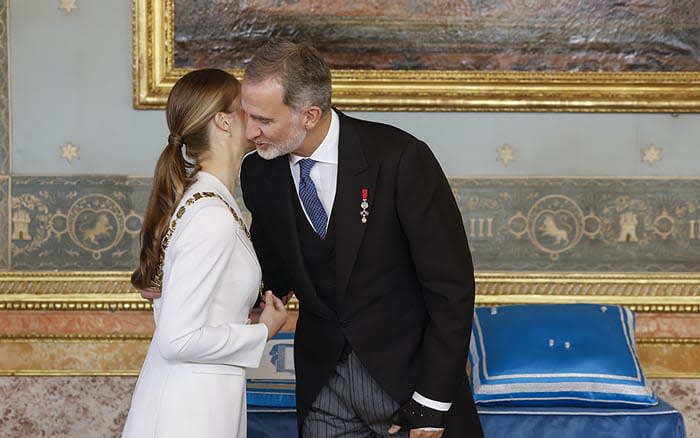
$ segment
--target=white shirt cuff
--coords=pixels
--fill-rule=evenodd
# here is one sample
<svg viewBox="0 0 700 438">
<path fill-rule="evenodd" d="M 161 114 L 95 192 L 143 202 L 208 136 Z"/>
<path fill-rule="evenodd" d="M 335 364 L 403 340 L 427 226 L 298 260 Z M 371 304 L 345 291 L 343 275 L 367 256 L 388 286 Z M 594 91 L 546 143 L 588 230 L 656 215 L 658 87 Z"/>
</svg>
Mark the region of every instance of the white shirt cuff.
<svg viewBox="0 0 700 438">
<path fill-rule="evenodd" d="M 452 404 L 451 402 L 443 402 L 437 401 L 427 398 L 423 396 L 417 392 L 414 392 L 412 396 L 413 400 L 429 408 L 439 411 L 445 412 L 449 410 Z"/>
</svg>

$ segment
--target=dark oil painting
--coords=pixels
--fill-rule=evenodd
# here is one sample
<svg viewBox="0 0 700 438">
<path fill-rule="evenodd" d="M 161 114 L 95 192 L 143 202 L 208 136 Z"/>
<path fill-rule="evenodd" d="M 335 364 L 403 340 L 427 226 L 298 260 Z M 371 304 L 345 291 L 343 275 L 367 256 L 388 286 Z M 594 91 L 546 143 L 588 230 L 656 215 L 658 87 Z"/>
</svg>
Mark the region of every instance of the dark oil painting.
<svg viewBox="0 0 700 438">
<path fill-rule="evenodd" d="M 313 0 L 175 0 L 175 67 L 194 67 L 213 65 L 224 68 L 242 68 L 256 48 L 272 36 L 309 40 L 323 52 L 332 69 L 367 70 L 419 70 L 557 72 L 685 72 L 700 71 L 700 0 L 359 0 L 351 1 Z"/>
</svg>

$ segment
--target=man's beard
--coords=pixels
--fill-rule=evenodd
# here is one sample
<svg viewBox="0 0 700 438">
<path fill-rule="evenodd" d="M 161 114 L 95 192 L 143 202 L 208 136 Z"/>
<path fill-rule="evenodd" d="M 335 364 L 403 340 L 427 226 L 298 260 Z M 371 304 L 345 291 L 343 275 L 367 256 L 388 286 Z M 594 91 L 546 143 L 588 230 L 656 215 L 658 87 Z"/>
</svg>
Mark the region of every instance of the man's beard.
<svg viewBox="0 0 700 438">
<path fill-rule="evenodd" d="M 267 145 L 267 148 L 263 149 L 258 148 L 257 152 L 264 160 L 270 160 L 294 152 L 299 148 L 306 136 L 306 131 L 301 125 L 296 125 L 297 127 L 290 135 L 285 143 L 271 143 Z"/>
</svg>

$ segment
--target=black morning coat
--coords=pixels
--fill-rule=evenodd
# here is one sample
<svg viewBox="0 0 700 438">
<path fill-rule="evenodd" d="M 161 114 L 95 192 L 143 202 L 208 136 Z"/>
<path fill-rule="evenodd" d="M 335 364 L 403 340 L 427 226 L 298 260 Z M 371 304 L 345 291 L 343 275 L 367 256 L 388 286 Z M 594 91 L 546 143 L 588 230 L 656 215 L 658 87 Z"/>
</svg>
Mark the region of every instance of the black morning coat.
<svg viewBox="0 0 700 438">
<path fill-rule="evenodd" d="M 465 438 L 483 436 L 465 372 L 475 295 L 473 265 L 461 216 L 449 184 L 436 159 L 425 143 L 392 126 L 351 118 L 336 110 L 340 119 L 337 187 L 332 215 L 336 231 L 336 281 L 338 309 L 334 311 L 320 299 L 306 269 L 297 232 L 294 202 L 298 202 L 287 155 L 267 161 L 253 153 L 245 158 L 241 172 L 241 185 L 246 206 L 252 215 L 251 234 L 262 267 L 264 286 L 281 296 L 293 290 L 301 303 L 294 344 L 298 422 L 301 427 L 316 395 L 329 378 L 339 359 L 346 341 L 378 383 L 401 405 L 416 391 L 430 399 L 454 403 L 446 419 L 445 437 Z M 363 190 L 366 190 L 369 216 L 364 224 L 360 216 Z"/>
</svg>

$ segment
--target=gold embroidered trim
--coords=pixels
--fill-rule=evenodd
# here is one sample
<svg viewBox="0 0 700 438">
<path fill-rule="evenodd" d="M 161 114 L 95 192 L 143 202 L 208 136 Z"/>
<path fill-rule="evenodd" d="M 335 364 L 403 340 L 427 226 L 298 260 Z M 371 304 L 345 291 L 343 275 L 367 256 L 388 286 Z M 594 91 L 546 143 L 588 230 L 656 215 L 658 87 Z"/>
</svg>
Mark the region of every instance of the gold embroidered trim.
<svg viewBox="0 0 700 438">
<path fill-rule="evenodd" d="M 155 277 L 152 281 L 152 287 L 160 289 L 162 286 L 164 260 L 165 252 L 174 233 L 178 220 L 182 218 L 186 211 L 186 207 L 190 206 L 200 199 L 209 198 L 218 198 L 226 205 L 241 229 L 250 240 L 251 236 L 244 222 L 229 203 L 220 195 L 214 192 L 197 192 L 185 201 L 184 205 L 180 207 L 176 213 L 176 217 L 172 220 L 166 233 L 161 243 L 161 247 L 159 265 Z"/>
</svg>

